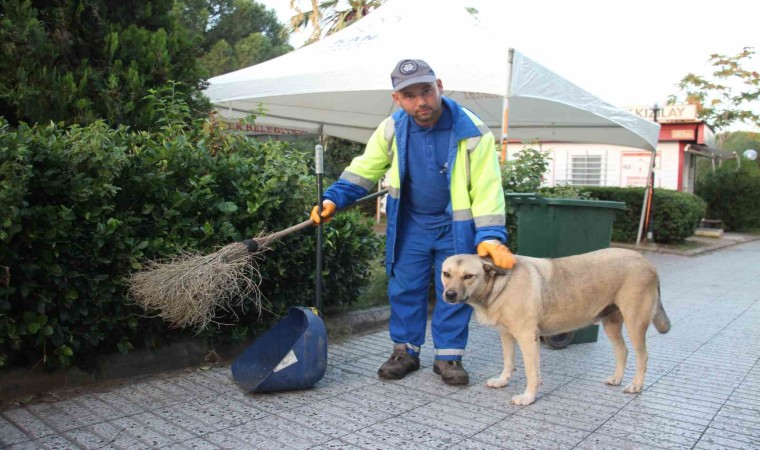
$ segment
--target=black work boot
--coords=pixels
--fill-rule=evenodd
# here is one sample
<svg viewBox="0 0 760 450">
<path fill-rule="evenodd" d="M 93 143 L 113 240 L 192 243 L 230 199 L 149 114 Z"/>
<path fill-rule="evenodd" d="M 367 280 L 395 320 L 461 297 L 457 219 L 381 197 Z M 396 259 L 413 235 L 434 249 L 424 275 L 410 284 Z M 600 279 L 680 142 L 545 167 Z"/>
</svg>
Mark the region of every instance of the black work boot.
<svg viewBox="0 0 760 450">
<path fill-rule="evenodd" d="M 462 362 L 458 360 L 454 361 L 446 360 L 435 360 L 433 367 L 434 373 L 440 375 L 445 383 L 451 385 L 467 385 L 469 382 L 469 375 L 462 365 Z"/>
<path fill-rule="evenodd" d="M 387 361 L 381 365 L 378 371 L 379 377 L 385 379 L 392 379 L 396 380 L 401 379 L 409 373 L 418 370 L 420 366 L 419 358 L 408 353 L 407 353 L 405 344 L 395 344 L 391 355 Z"/>
</svg>

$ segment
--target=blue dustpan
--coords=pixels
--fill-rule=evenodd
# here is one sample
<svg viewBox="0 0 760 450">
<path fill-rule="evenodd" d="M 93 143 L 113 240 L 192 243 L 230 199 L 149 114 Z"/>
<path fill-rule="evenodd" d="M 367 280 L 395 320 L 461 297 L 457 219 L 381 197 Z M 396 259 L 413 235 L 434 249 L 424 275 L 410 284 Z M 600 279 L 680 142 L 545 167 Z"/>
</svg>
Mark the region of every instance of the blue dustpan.
<svg viewBox="0 0 760 450">
<path fill-rule="evenodd" d="M 252 392 L 268 392 L 305 389 L 311 387 L 324 376 L 327 364 L 327 337 L 324 323 L 311 308 L 292 306 L 288 315 L 255 341 L 233 362 L 231 370 L 236 383 L 246 390 Z"/>
</svg>

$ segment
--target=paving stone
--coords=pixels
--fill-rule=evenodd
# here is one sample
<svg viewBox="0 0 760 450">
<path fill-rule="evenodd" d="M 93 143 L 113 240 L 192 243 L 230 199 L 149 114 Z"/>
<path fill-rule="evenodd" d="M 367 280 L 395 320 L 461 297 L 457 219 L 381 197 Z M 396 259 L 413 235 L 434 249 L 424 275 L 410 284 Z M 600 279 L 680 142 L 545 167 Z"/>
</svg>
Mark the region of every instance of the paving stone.
<svg viewBox="0 0 760 450">
<path fill-rule="evenodd" d="M 359 374 L 347 371 L 341 367 L 328 365 L 327 371 L 322 379 L 315 384 L 314 389 L 318 390 L 321 398 L 331 397 L 359 389 L 365 388 L 366 386 L 381 382 L 377 376 L 369 377 Z"/>
<path fill-rule="evenodd" d="M 571 400 L 582 402 L 591 407 L 598 405 L 606 408 L 619 409 L 635 400 L 636 396 L 624 394 L 622 386 L 609 386 L 601 382 L 575 379 L 552 391 L 551 395 Z"/>
<path fill-rule="evenodd" d="M 22 408 L 18 408 L 3 412 L 4 417 L 17 428 L 27 434 L 32 439 L 37 439 L 43 437 L 57 434 L 57 431 L 43 421 L 32 414 L 28 409 Z"/>
<path fill-rule="evenodd" d="M 0 447 L 4 447 L 23 442 L 29 441 L 33 439 L 0 414 Z"/>
<path fill-rule="evenodd" d="M 456 393 L 449 395 L 448 398 L 475 405 L 495 410 L 504 412 L 509 415 L 514 413 L 521 408 L 510 403 L 512 397 L 523 392 L 523 385 L 518 386 L 511 381 L 508 385 L 502 388 L 489 388 L 482 383 Z"/>
<path fill-rule="evenodd" d="M 644 421 L 631 422 L 614 417 L 600 427 L 597 432 L 625 439 L 640 443 L 651 443 L 652 446 L 661 447 L 669 447 L 688 448 L 694 445 L 700 437 L 700 433 L 675 427 L 667 427 L 654 425 Z"/>
<path fill-rule="evenodd" d="M 442 398 L 423 407 L 415 409 L 399 417 L 409 417 L 417 423 L 429 423 L 433 426 L 451 429 L 460 434 L 467 436 L 478 433 L 507 417 L 508 413 L 459 401 L 449 398 Z"/>
<path fill-rule="evenodd" d="M 741 420 L 760 427 L 760 414 L 754 411 L 744 408 L 740 408 L 727 404 L 722 407 L 716 416 L 716 419 L 720 418 L 730 420 Z"/>
<path fill-rule="evenodd" d="M 154 448 L 162 447 L 176 442 L 176 440 L 159 432 L 133 417 L 121 418 L 112 422 L 114 426 L 121 428 L 122 432 L 128 434 L 149 447 Z M 192 436 L 188 433 L 185 433 L 184 439 Z"/>
<path fill-rule="evenodd" d="M 382 430 L 387 433 L 396 433 L 405 438 L 411 448 L 422 446 L 443 449 L 454 446 L 458 442 L 466 437 L 456 431 L 458 430 L 447 427 L 436 426 L 429 419 L 425 419 L 421 422 L 416 420 L 422 417 L 408 414 L 405 414 L 374 424 L 371 428 Z"/>
<path fill-rule="evenodd" d="M 499 422 L 485 432 L 492 433 L 509 440 L 520 440 L 527 443 L 532 447 L 534 445 L 552 447 L 571 448 L 586 438 L 590 432 L 573 428 L 540 421 L 516 414 Z"/>
<path fill-rule="evenodd" d="M 368 422 L 360 420 L 356 415 L 353 420 L 345 417 L 346 415 L 340 412 L 335 408 L 326 407 L 323 403 L 319 403 L 312 406 L 307 406 L 279 413 L 277 416 L 297 423 L 314 431 L 336 438 L 340 437 L 368 426 Z"/>
<path fill-rule="evenodd" d="M 736 433 L 721 429 L 709 427 L 702 436 L 698 444 L 705 445 L 709 444 L 714 445 L 719 445 L 725 448 L 753 448 L 755 449 L 760 448 L 760 436 L 753 436 L 742 433 Z"/>
<path fill-rule="evenodd" d="M 224 449 L 240 449 L 283 450 L 283 444 L 266 438 L 262 436 L 254 437 L 254 439 L 246 438 L 241 439 L 226 430 L 218 432 L 210 433 L 203 438 L 212 444 Z"/>
<path fill-rule="evenodd" d="M 28 441 L 21 443 L 12 445 L 6 448 L 9 450 L 44 450 L 43 446 L 33 441 Z"/>
<path fill-rule="evenodd" d="M 190 440 L 174 444 L 168 446 L 162 447 L 162 450 L 216 450 L 222 448 L 203 439 L 199 438 L 195 438 Z"/>
<path fill-rule="evenodd" d="M 719 413 L 710 424 L 710 427 L 740 434 L 743 434 L 754 437 L 760 437 L 760 422 L 757 418 L 748 420 L 739 418 L 724 414 Z"/>
<path fill-rule="evenodd" d="M 500 450 L 505 447 L 502 446 L 491 444 L 485 442 L 479 441 L 475 438 L 469 438 L 464 440 L 457 443 L 456 446 L 457 449 L 476 450 Z"/>
<path fill-rule="evenodd" d="M 77 430 L 72 430 L 64 433 L 63 435 L 77 447 L 89 450 L 92 449 L 97 449 L 108 448 L 110 442 L 101 436 L 91 431 L 84 429 L 79 429 Z"/>
<path fill-rule="evenodd" d="M 329 398 L 316 403 L 314 406 L 331 411 L 338 417 L 367 426 L 379 421 L 384 420 L 394 415 L 394 412 L 380 410 L 369 406 L 364 399 L 349 395 L 345 395 L 339 397 Z"/>
<path fill-rule="evenodd" d="M 342 437 L 341 441 L 345 442 L 351 445 L 366 449 L 390 450 L 403 449 L 407 449 L 411 448 L 408 441 L 396 433 L 388 433 L 382 430 L 373 427 L 369 427 Z M 419 444 L 414 447 L 418 448 L 433 448 Z"/>
<path fill-rule="evenodd" d="M 586 438 L 575 447 L 574 448 L 578 450 L 613 450 L 617 449 L 626 450 L 649 450 L 659 448 L 670 448 L 668 447 L 658 447 L 650 443 L 643 443 L 633 442 L 620 437 L 610 436 L 600 433 L 593 433 Z"/>
<path fill-rule="evenodd" d="M 703 413 L 687 409 L 677 405 L 653 402 L 643 399 L 644 396 L 641 396 L 626 406 L 624 411 L 641 415 L 658 416 L 670 418 L 681 421 L 698 425 L 703 428 L 709 425 L 714 416 L 714 412 Z"/>
<path fill-rule="evenodd" d="M 91 394 L 91 399 L 87 400 L 89 396 L 84 397 L 83 402 L 85 405 L 99 414 L 106 420 L 122 417 L 139 413 L 145 410 L 127 399 L 119 395 L 116 391 Z"/>
<path fill-rule="evenodd" d="M 29 405 L 26 409 L 40 420 L 60 432 L 82 427 L 89 424 L 83 421 L 80 421 L 78 417 L 60 409 L 56 404 L 46 403 Z"/>
<path fill-rule="evenodd" d="M 307 402 L 297 394 L 293 394 L 288 392 L 274 393 L 253 393 L 247 394 L 237 391 L 230 394 L 224 395 L 237 400 L 241 403 L 264 411 L 270 414 L 274 414 L 305 405 Z"/>
<path fill-rule="evenodd" d="M 269 442 L 274 442 L 279 443 L 280 448 L 284 447 L 304 449 L 314 445 L 329 442 L 332 438 L 328 435 L 312 429 L 299 423 L 284 419 L 278 416 L 268 416 L 264 418 L 249 422 L 245 424 L 226 429 L 225 433 L 231 435 L 244 442 L 253 443 L 257 449 L 261 438 Z"/>
<path fill-rule="evenodd" d="M 311 447 L 312 450 L 360 450 L 363 448 L 344 441 L 336 439 L 315 447 Z"/>
<path fill-rule="evenodd" d="M 196 413 L 187 414 L 183 411 L 175 408 L 166 408 L 153 411 L 153 414 L 181 429 L 192 433 L 196 435 L 201 436 L 223 428 L 229 424 L 216 423 L 210 424 L 198 418 Z"/>
<path fill-rule="evenodd" d="M 96 424 L 90 427 L 84 429 L 103 438 L 108 443 L 106 448 L 125 449 L 142 449 L 148 447 L 147 443 L 140 440 L 125 430 L 127 424 L 117 424 L 114 420 L 113 422 Z M 122 420 L 122 418 L 115 420 Z"/>
<path fill-rule="evenodd" d="M 48 436 L 36 440 L 32 442 L 17 444 L 9 447 L 9 450 L 26 449 L 33 449 L 40 448 L 48 450 L 69 450 L 74 448 L 74 444 L 63 436 L 61 435 L 57 435 L 53 436 Z"/>
<path fill-rule="evenodd" d="M 196 436 L 191 431 L 183 429 L 168 421 L 152 412 L 146 412 L 129 417 L 139 422 L 144 426 L 156 431 L 162 435 L 167 437 L 171 442 L 177 442 L 192 439 Z"/>
</svg>

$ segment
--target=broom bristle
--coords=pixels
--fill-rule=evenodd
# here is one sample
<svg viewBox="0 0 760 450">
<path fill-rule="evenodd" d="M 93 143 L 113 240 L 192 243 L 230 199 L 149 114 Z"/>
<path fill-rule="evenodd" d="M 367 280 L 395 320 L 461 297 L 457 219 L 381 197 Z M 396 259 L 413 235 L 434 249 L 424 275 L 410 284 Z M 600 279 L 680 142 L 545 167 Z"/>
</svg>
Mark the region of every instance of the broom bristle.
<svg viewBox="0 0 760 450">
<path fill-rule="evenodd" d="M 259 288 L 261 277 L 255 262 L 256 255 L 266 250 L 264 245 L 256 252 L 251 253 L 243 243 L 234 243 L 225 246 L 213 253 L 206 255 L 191 253 L 184 253 L 167 262 L 149 262 L 144 270 L 134 273 L 128 280 L 128 288 L 131 295 L 138 304 L 147 311 L 154 312 L 176 328 L 193 327 L 199 332 L 210 323 L 215 322 L 219 310 L 232 311 L 232 307 L 238 305 L 245 299 L 252 295 L 254 300 L 254 307 L 261 313 L 261 295 Z"/>
</svg>

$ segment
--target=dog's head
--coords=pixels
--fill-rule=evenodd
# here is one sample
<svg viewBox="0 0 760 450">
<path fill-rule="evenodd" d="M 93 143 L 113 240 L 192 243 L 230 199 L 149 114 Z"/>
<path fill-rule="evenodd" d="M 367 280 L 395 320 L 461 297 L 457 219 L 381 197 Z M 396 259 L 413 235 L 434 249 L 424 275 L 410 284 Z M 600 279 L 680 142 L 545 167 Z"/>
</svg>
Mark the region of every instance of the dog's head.
<svg viewBox="0 0 760 450">
<path fill-rule="evenodd" d="M 451 256 L 444 261 L 441 274 L 443 289 L 443 300 L 448 303 L 453 304 L 469 302 L 477 302 L 479 298 L 496 276 L 507 275 L 507 271 L 496 266 L 488 259 L 483 259 L 473 254 L 460 254 Z"/>
</svg>

